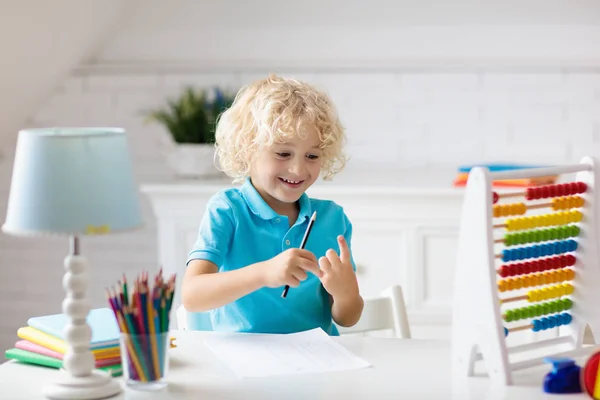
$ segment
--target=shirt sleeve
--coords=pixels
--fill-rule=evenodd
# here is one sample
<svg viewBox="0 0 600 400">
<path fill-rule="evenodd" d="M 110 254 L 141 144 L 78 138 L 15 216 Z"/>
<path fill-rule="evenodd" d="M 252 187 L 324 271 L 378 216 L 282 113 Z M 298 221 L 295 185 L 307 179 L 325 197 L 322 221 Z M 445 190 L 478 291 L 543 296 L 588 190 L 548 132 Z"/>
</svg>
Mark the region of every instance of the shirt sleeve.
<svg viewBox="0 0 600 400">
<path fill-rule="evenodd" d="M 220 267 L 221 267 L 231 243 L 235 229 L 235 220 L 233 207 L 229 200 L 222 194 L 215 194 L 209 201 L 204 214 L 200 223 L 198 236 L 188 256 L 186 266 L 191 261 L 196 259 L 209 261 Z"/>
<path fill-rule="evenodd" d="M 352 250 L 352 240 L 353 228 L 352 224 L 344 212 L 345 229 L 344 235 L 344 237 L 350 250 L 350 255 L 351 263 L 353 267 L 353 269 L 356 273 L 356 266 Z"/>
</svg>

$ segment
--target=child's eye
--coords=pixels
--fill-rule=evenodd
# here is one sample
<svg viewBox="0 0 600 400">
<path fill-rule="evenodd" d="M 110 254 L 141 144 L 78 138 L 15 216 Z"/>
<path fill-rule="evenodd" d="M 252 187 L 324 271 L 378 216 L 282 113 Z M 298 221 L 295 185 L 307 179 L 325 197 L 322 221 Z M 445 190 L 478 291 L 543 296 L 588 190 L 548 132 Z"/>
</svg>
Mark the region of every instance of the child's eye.
<svg viewBox="0 0 600 400">
<path fill-rule="evenodd" d="M 319 158 L 319 156 L 318 155 L 310 154 L 307 157 L 311 160 L 315 160 Z"/>
<path fill-rule="evenodd" d="M 290 153 L 284 152 L 277 152 L 276 155 L 283 158 L 288 157 L 289 157 Z"/>
</svg>

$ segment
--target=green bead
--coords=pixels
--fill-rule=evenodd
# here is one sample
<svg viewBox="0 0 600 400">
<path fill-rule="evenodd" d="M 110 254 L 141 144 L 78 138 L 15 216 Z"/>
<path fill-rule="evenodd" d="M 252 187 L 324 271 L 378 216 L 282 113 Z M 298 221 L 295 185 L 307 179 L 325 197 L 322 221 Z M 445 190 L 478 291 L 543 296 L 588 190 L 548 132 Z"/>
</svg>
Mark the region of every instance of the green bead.
<svg viewBox="0 0 600 400">
<path fill-rule="evenodd" d="M 574 234 L 573 236 L 578 236 L 580 233 L 580 227 L 578 226 L 573 226 Z"/>
<path fill-rule="evenodd" d="M 505 318 L 506 322 L 512 322 L 512 317 L 513 313 L 512 310 L 507 310 L 505 314 Z"/>
<path fill-rule="evenodd" d="M 565 305 L 565 310 L 570 309 L 572 307 L 573 303 L 571 299 L 567 298 L 566 297 L 563 301 Z"/>
<path fill-rule="evenodd" d="M 535 314 L 536 316 L 540 316 L 543 315 L 544 311 L 544 308 L 542 304 L 538 304 L 536 305 L 535 306 Z"/>
</svg>

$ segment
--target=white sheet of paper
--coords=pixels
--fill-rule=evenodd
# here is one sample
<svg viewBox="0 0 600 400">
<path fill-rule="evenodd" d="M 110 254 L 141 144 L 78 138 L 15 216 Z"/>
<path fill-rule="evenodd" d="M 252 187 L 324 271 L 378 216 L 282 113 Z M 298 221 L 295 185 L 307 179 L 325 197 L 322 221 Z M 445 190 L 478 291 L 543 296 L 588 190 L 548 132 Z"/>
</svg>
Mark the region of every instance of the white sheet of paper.
<svg viewBox="0 0 600 400">
<path fill-rule="evenodd" d="M 230 334 L 212 337 L 205 339 L 206 346 L 221 359 L 240 377 L 261 377 L 281 375 L 324 372 L 357 369 L 369 367 L 370 363 L 356 356 L 334 340 L 325 332 L 321 328 L 298 333 L 277 335 L 271 334 Z"/>
</svg>

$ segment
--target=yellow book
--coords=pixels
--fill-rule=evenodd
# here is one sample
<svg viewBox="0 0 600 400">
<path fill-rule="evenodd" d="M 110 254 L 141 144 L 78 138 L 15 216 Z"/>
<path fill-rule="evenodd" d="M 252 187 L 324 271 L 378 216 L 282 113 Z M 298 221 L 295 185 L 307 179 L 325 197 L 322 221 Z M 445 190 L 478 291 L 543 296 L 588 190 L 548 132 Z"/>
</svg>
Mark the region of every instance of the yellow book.
<svg viewBox="0 0 600 400">
<path fill-rule="evenodd" d="M 29 341 L 62 354 L 66 354 L 67 345 L 65 341 L 28 326 L 26 327 L 19 328 L 17 332 L 17 336 L 22 339 Z M 118 345 L 116 346 L 96 349 L 92 349 L 95 360 L 113 358 L 120 356 L 120 350 Z"/>
</svg>

